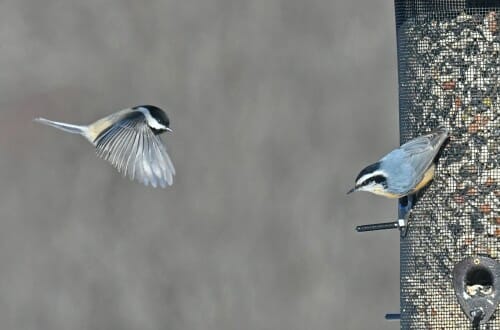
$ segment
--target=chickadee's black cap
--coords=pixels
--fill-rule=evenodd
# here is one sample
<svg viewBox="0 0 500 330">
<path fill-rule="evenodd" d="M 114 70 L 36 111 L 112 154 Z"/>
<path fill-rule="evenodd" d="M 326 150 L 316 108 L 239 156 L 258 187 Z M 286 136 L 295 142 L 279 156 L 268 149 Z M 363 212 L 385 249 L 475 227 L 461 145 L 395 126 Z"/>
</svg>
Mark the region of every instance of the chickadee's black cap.
<svg viewBox="0 0 500 330">
<path fill-rule="evenodd" d="M 134 109 L 134 110 L 142 107 L 143 108 L 147 109 L 154 118 L 161 124 L 167 127 L 169 127 L 170 123 L 169 119 L 165 111 L 158 107 L 153 105 L 139 105 L 132 108 Z"/>
</svg>

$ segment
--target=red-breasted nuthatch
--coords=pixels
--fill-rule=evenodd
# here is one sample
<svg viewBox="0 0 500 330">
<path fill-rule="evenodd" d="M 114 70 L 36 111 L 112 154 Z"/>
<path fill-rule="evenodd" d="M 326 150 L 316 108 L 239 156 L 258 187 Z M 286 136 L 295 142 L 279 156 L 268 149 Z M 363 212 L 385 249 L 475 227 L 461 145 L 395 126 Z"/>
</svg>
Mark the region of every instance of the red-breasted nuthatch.
<svg viewBox="0 0 500 330">
<path fill-rule="evenodd" d="M 367 191 L 372 193 L 390 198 L 399 198 L 413 194 L 424 187 L 433 179 L 435 170 L 434 160 L 441 147 L 446 140 L 449 132 L 447 128 L 443 127 L 438 127 L 430 133 L 416 138 L 409 141 L 398 148 L 392 151 L 377 162 L 368 166 L 362 170 L 356 178 L 355 187 L 350 190 L 347 194 L 357 191 Z"/>
</svg>

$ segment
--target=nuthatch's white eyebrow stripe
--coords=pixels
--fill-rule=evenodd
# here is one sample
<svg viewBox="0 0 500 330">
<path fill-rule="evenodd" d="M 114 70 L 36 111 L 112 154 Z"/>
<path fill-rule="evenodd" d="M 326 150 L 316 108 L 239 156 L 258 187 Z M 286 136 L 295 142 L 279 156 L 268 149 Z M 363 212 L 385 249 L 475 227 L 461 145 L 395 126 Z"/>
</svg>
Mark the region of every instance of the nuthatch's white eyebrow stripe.
<svg viewBox="0 0 500 330">
<path fill-rule="evenodd" d="M 145 117 L 148 125 L 149 126 L 152 128 L 156 129 L 163 130 L 167 129 L 167 127 L 158 122 L 150 113 L 149 110 L 143 107 L 138 107 L 137 110 L 144 114 Z"/>
<path fill-rule="evenodd" d="M 386 172 L 382 170 L 376 170 L 376 171 L 369 173 L 366 174 L 359 178 L 356 184 L 359 184 L 365 181 L 366 179 L 380 175 L 387 177 L 388 176 Z"/>
</svg>

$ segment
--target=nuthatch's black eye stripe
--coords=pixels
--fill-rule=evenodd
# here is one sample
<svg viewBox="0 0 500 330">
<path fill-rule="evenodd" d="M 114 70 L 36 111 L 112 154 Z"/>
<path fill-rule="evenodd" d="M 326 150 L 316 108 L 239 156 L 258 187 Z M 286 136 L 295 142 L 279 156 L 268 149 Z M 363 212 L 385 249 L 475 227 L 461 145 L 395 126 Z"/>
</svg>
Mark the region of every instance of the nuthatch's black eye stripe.
<svg viewBox="0 0 500 330">
<path fill-rule="evenodd" d="M 379 184 L 384 184 L 387 180 L 387 178 L 383 175 L 378 175 L 371 177 L 364 181 L 361 185 L 363 186 L 369 184 L 373 182 Z"/>
<path fill-rule="evenodd" d="M 385 176 L 381 175 L 376 175 L 378 176 L 373 177 L 371 181 L 373 181 L 378 184 L 380 184 L 384 183 L 387 179 Z"/>
</svg>

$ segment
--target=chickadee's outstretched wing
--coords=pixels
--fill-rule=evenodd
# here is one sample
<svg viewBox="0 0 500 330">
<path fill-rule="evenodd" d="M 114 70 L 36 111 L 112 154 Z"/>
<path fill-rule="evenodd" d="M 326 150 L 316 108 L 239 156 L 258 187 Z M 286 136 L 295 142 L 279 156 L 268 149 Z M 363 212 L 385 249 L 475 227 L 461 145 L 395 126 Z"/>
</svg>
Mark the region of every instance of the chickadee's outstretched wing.
<svg viewBox="0 0 500 330">
<path fill-rule="evenodd" d="M 159 136 L 155 134 L 147 124 L 144 116 L 140 113 L 132 113 L 108 128 L 105 132 L 98 136 L 94 142 L 97 149 L 98 156 L 110 162 L 118 171 L 132 180 L 136 180 L 146 185 L 165 187 L 172 184 L 175 173 L 175 169 L 164 145 Z"/>
</svg>

